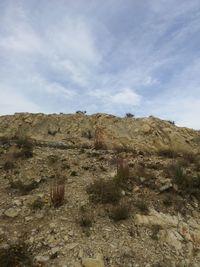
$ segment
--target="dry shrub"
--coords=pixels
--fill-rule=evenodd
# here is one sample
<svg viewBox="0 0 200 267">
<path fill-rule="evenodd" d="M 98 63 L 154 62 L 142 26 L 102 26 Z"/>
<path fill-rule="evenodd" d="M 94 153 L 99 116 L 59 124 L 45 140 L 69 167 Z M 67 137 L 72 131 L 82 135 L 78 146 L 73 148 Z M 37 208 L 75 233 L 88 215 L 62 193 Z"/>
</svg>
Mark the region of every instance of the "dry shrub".
<svg viewBox="0 0 200 267">
<path fill-rule="evenodd" d="M 15 168 L 15 164 L 10 160 L 8 160 L 4 163 L 3 168 L 6 172 L 7 171 L 11 170 Z"/>
<path fill-rule="evenodd" d="M 114 221 L 116 222 L 119 221 L 128 219 L 130 212 L 130 206 L 126 203 L 122 203 L 117 206 L 112 208 L 110 211 L 109 217 Z"/>
<path fill-rule="evenodd" d="M 52 184 L 51 185 L 50 190 L 50 194 L 51 202 L 54 207 L 58 207 L 62 205 L 64 203 L 65 189 L 65 185 L 64 180 L 57 180 Z"/>
<path fill-rule="evenodd" d="M 99 203 L 104 203 L 102 204 L 111 203 L 118 203 L 121 197 L 121 191 L 120 189 L 114 180 L 109 180 L 107 181 L 100 179 L 98 180 L 88 186 L 86 190 L 88 191 L 86 192 L 90 195 L 90 199 L 92 202 Z"/>
<path fill-rule="evenodd" d="M 157 152 L 159 156 L 169 158 L 177 158 L 179 155 L 179 153 L 172 148 L 163 148 L 159 150 L 157 151 L 159 152 Z"/>
<path fill-rule="evenodd" d="M 21 150 L 18 152 L 14 154 L 15 158 L 20 158 L 24 159 L 33 157 L 33 144 L 31 140 L 32 139 L 26 138 L 17 138 L 16 143 L 17 143 L 17 147 Z"/>
<path fill-rule="evenodd" d="M 79 222 L 80 226 L 83 227 L 87 228 L 91 227 L 94 219 L 93 213 L 91 211 L 85 210 L 85 207 L 81 207 L 80 211 Z"/>
<path fill-rule="evenodd" d="M 117 160 L 117 174 L 116 179 L 119 184 L 122 185 L 128 181 L 129 177 L 129 170 L 128 161 L 125 159 L 120 158 L 118 159 Z"/>
<path fill-rule="evenodd" d="M 189 176 L 183 168 L 178 162 L 174 162 L 176 163 L 170 165 L 169 167 L 170 169 L 169 173 L 171 174 L 173 181 L 178 187 L 180 191 L 190 195 L 194 195 L 195 197 L 200 198 L 200 176 L 199 174 L 195 176 Z"/>
<path fill-rule="evenodd" d="M 149 213 L 149 209 L 147 204 L 145 200 L 144 199 L 140 199 L 142 200 L 138 200 L 136 203 L 136 207 L 140 210 L 141 213 L 147 215 Z"/>
<path fill-rule="evenodd" d="M 0 250 L 0 266 L 3 267 L 22 267 L 27 266 L 32 267 L 37 266 L 34 262 L 32 253 L 30 252 L 28 247 L 25 243 L 21 242 L 15 244 L 8 246 L 10 247 L 2 248 Z"/>
</svg>

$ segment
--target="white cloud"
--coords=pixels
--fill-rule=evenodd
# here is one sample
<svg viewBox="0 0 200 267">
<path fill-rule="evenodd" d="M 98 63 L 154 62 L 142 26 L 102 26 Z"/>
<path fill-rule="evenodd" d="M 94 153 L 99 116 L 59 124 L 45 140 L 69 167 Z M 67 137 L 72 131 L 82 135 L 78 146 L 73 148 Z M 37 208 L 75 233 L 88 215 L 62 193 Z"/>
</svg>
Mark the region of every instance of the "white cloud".
<svg viewBox="0 0 200 267">
<path fill-rule="evenodd" d="M 136 93 L 132 90 L 128 88 L 125 88 L 123 89 L 117 93 L 113 95 L 112 100 L 113 103 L 127 105 L 131 105 L 136 106 L 140 104 L 141 96 Z"/>
<path fill-rule="evenodd" d="M 108 105 L 112 104 L 116 105 L 117 104 L 124 105 L 128 105 L 135 106 L 139 105 L 141 100 L 141 96 L 134 91 L 129 88 L 121 88 L 123 89 L 106 91 L 104 90 L 95 90 L 88 93 L 90 96 L 101 99 L 101 101 L 107 104 Z"/>
</svg>

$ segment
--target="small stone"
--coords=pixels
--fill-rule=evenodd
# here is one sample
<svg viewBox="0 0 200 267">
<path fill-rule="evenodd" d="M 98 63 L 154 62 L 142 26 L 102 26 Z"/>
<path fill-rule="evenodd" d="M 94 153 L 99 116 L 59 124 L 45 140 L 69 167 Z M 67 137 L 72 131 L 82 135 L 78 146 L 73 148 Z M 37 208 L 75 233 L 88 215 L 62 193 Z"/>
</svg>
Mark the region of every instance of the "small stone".
<svg viewBox="0 0 200 267">
<path fill-rule="evenodd" d="M 172 188 L 172 184 L 170 183 L 171 184 L 166 184 L 160 187 L 159 190 L 161 192 L 167 191 L 168 189 Z"/>
<path fill-rule="evenodd" d="M 68 232 L 68 235 L 72 237 L 74 234 L 73 230 L 72 230 Z"/>
<path fill-rule="evenodd" d="M 72 244 L 68 244 L 66 247 L 70 250 L 74 249 L 78 244 L 76 243 L 70 243 Z"/>
<path fill-rule="evenodd" d="M 39 255 L 35 257 L 36 262 L 44 263 L 45 262 L 49 261 L 50 257 L 49 259 L 49 256 L 41 256 Z"/>
<path fill-rule="evenodd" d="M 51 250 L 51 254 L 53 255 L 59 252 L 60 250 L 60 248 L 58 247 L 53 247 Z"/>
<path fill-rule="evenodd" d="M 10 208 L 3 213 L 8 217 L 13 218 L 18 216 L 19 215 L 19 211 L 21 210 L 14 208 Z"/>
</svg>

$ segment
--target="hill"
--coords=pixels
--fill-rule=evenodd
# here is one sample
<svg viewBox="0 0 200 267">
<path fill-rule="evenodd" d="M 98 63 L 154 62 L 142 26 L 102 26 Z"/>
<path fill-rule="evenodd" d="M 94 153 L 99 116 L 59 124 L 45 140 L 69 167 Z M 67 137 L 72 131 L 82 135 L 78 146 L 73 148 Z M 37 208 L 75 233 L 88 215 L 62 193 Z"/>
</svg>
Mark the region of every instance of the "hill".
<svg viewBox="0 0 200 267">
<path fill-rule="evenodd" d="M 20 113 L 0 117 L 0 189 L 1 193 L 0 212 L 0 266 L 47 266 L 70 267 L 135 267 L 200 266 L 200 139 L 200 132 L 186 128 L 178 127 L 171 122 L 152 117 L 146 118 L 121 118 L 105 114 L 96 114 L 89 116 L 81 114 L 55 114 L 49 115 L 39 114 Z"/>
</svg>

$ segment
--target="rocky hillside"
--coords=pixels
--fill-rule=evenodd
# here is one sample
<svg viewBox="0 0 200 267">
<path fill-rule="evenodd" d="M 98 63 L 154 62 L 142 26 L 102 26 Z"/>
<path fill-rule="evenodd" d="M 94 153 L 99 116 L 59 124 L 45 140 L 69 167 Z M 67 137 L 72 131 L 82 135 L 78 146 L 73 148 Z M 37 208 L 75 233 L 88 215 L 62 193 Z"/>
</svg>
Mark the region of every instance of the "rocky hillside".
<svg viewBox="0 0 200 267">
<path fill-rule="evenodd" d="M 171 122 L 161 120 L 153 117 L 145 118 L 121 118 L 104 114 L 98 114 L 87 116 L 82 114 L 58 115 L 30 114 L 25 113 L 0 117 L 0 190 L 1 194 L 0 209 L 0 267 L 7 267 L 21 266 L 74 267 L 200 267 L 200 133 L 191 129 L 177 127 Z"/>
<path fill-rule="evenodd" d="M 121 118 L 105 114 L 97 114 L 89 116 L 81 114 L 72 114 L 48 115 L 40 114 L 18 113 L 12 116 L 0 116 L 0 138 L 3 137 L 13 138 L 17 136 L 25 136 L 42 143 L 50 142 L 54 145 L 59 145 L 77 147 L 77 148 L 84 147 L 93 148 L 95 141 L 101 143 L 102 147 L 109 149 L 122 148 L 129 150 L 155 151 L 161 148 L 173 148 L 180 151 L 183 150 L 193 150 L 198 149 L 200 133 L 191 129 L 177 127 L 171 122 L 152 117 L 146 118 Z"/>
</svg>

